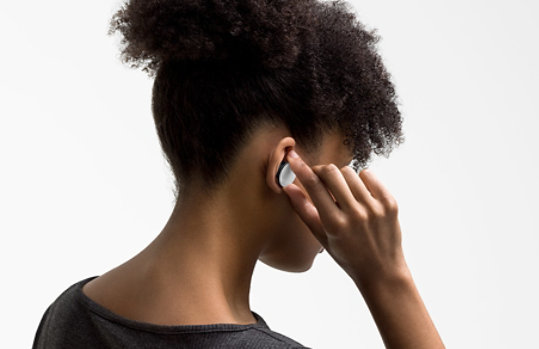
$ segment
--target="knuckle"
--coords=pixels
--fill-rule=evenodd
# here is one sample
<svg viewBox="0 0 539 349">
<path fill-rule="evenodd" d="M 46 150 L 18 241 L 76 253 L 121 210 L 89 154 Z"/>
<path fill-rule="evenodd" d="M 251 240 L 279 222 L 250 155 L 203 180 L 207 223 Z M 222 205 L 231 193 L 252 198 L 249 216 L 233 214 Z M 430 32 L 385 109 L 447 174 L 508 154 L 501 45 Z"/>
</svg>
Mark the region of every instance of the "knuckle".
<svg viewBox="0 0 539 349">
<path fill-rule="evenodd" d="M 327 164 L 328 169 L 330 169 L 332 171 L 339 171 L 339 169 L 334 163 L 331 163 Z"/>
<path fill-rule="evenodd" d="M 382 206 L 380 205 L 379 207 L 378 205 L 370 208 L 370 211 L 374 219 L 375 218 L 382 218 L 386 216 L 386 209 Z"/>
<path fill-rule="evenodd" d="M 368 213 L 364 210 L 358 207 L 355 207 L 352 212 L 352 216 L 356 222 L 364 222 L 368 220 L 369 218 Z"/>
<path fill-rule="evenodd" d="M 396 200 L 392 197 L 386 197 L 384 201 L 384 205 L 386 209 L 389 213 L 397 213 L 398 211 L 398 205 Z"/>
<path fill-rule="evenodd" d="M 334 215 L 330 215 L 321 213 L 321 220 L 324 227 L 326 227 L 327 232 L 336 233 L 345 230 L 348 224 L 348 218 L 345 216 L 341 214 Z"/>
<path fill-rule="evenodd" d="M 323 166 L 324 165 L 315 165 L 311 167 L 313 171 L 318 172 L 316 173 L 320 172 L 320 171 Z"/>
<path fill-rule="evenodd" d="M 332 223 L 333 228 L 338 231 L 342 230 L 346 228 L 348 224 L 348 220 L 345 218 L 347 217 L 341 216 L 340 215 L 333 218 Z"/>
<path fill-rule="evenodd" d="M 325 174 L 329 174 L 336 171 L 339 171 L 338 167 L 334 164 L 332 163 L 328 163 L 330 164 L 324 165 L 323 170 L 323 171 Z"/>
</svg>

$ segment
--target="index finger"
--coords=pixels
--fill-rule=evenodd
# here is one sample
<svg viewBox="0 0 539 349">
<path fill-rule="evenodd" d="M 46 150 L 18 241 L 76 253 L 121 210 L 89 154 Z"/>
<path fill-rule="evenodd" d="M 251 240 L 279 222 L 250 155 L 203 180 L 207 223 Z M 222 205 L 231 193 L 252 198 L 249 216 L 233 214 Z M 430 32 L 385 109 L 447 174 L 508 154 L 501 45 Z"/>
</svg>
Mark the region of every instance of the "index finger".
<svg viewBox="0 0 539 349">
<path fill-rule="evenodd" d="M 322 222 L 329 222 L 342 214 L 340 208 L 338 207 L 325 186 L 318 176 L 299 156 L 295 157 L 292 155 L 296 152 L 292 150 L 287 153 L 287 160 L 290 164 L 291 167 L 297 178 L 305 189 L 308 195 L 319 212 Z"/>
</svg>

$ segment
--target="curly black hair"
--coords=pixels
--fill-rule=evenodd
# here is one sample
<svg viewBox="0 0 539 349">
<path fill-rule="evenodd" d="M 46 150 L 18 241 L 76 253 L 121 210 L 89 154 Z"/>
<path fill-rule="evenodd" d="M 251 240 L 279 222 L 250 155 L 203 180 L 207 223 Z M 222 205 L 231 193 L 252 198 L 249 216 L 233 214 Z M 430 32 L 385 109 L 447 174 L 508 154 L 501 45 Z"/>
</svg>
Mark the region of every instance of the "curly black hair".
<svg viewBox="0 0 539 349">
<path fill-rule="evenodd" d="M 151 77 L 155 77 L 152 93 L 152 112 L 163 152 L 175 178 L 174 196 L 177 200 L 183 185 L 198 177 L 203 180 L 208 191 L 226 179 L 233 159 L 256 127 L 266 122 L 285 125 L 297 143 L 312 152 L 317 152 L 324 132 L 337 129 L 344 135 L 343 143 L 348 146 L 361 167 L 366 167 L 371 157 L 371 152 L 388 157 L 394 146 L 405 141 L 401 129 L 402 120 L 394 87 L 375 47 L 380 38 L 376 29 L 368 30 L 358 21 L 349 4 L 343 1 L 294 0 L 132 0 L 122 4 L 110 21 L 109 36 L 118 31 L 122 34 L 121 60 L 134 68 L 141 68 Z"/>
</svg>

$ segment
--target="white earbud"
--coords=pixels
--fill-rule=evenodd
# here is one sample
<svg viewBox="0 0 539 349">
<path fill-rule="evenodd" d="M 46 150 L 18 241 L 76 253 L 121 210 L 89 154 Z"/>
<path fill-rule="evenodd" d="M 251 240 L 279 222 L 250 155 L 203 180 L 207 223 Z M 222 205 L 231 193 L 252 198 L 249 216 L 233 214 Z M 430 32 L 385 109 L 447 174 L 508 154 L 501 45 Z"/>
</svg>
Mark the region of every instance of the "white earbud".
<svg viewBox="0 0 539 349">
<path fill-rule="evenodd" d="M 290 184 L 295 180 L 296 176 L 294 172 L 292 170 L 289 163 L 286 161 L 282 161 L 279 166 L 278 170 L 276 174 L 277 183 L 282 187 L 283 187 Z"/>
</svg>

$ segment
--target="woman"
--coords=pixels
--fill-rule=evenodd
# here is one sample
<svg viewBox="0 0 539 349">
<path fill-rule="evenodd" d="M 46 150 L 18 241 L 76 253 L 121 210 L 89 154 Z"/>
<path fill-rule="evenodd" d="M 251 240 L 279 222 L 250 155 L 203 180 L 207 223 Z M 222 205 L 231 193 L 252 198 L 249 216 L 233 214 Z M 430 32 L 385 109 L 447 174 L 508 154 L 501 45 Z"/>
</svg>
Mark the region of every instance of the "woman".
<svg viewBox="0 0 539 349">
<path fill-rule="evenodd" d="M 133 258 L 100 276 L 80 280 L 60 295 L 46 311 L 36 333 L 34 348 L 101 348 L 105 347 L 176 348 L 306 348 L 297 341 L 271 330 L 260 315 L 249 308 L 250 280 L 257 260 L 283 271 L 300 272 L 309 270 L 317 253 L 325 249 L 353 280 L 367 303 L 387 347 L 396 348 L 444 347 L 415 287 L 402 252 L 396 201 L 372 172 L 364 170 L 359 174 L 347 165 L 353 160 L 362 167 L 370 161 L 371 152 L 389 154 L 393 145 L 404 141 L 394 88 L 374 46 L 379 38 L 373 31 L 366 31 L 343 2 L 246 0 L 226 1 L 135 0 L 125 3 L 112 18 L 109 34 L 119 31 L 123 36 L 122 59 L 154 76 L 152 111 L 163 152 L 174 174 L 176 204 L 167 223 L 155 240 Z M 293 184 L 280 183 L 281 165 L 288 164 L 296 176 Z"/>
</svg>

